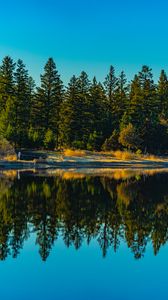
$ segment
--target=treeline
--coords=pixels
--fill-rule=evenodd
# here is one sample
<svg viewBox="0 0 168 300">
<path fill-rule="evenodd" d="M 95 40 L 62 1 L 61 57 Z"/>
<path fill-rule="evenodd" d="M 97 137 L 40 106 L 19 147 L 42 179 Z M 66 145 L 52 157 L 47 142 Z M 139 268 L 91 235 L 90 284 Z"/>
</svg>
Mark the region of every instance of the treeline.
<svg viewBox="0 0 168 300">
<path fill-rule="evenodd" d="M 110 253 L 119 249 L 121 241 L 125 243 L 137 260 L 143 257 L 149 244 L 152 244 L 155 255 L 159 253 L 160 248 L 166 245 L 168 240 L 168 190 L 167 186 L 168 174 L 156 174 L 152 176 L 136 175 L 125 180 L 112 178 L 104 176 L 100 177 L 96 177 L 88 176 L 75 179 L 67 176 L 63 178 L 59 177 L 28 176 L 20 173 L 19 178 L 1 177 L 0 182 L 1 191 L 0 196 L 0 260 L 4 260 L 10 255 L 16 258 L 24 246 L 25 241 L 33 234 L 36 238 L 35 242 L 39 249 L 39 253 L 42 259 L 46 260 L 58 239 L 62 239 L 66 247 L 72 246 L 77 250 L 81 248 L 83 244 L 89 243 L 93 240 L 96 241 L 100 247 L 104 258 L 109 250 Z M 116 172 L 114 178 L 118 177 Z"/>
<path fill-rule="evenodd" d="M 75 148 L 93 150 L 105 150 L 128 149 L 134 151 L 162 154 L 166 154 L 168 147 L 168 81 L 166 73 L 162 70 L 157 84 L 154 83 L 152 72 L 148 66 L 143 66 L 141 71 L 135 75 L 131 82 L 128 82 L 123 70 L 119 76 L 116 76 L 114 68 L 111 66 L 109 71 L 103 83 L 98 82 L 95 76 L 91 82 L 84 70 L 79 77 L 73 76 L 70 80 L 67 87 L 64 86 L 56 67 L 55 63 L 52 58 L 49 58 L 44 68 L 44 72 L 41 76 L 41 84 L 37 88 L 33 79 L 29 75 L 23 61 L 19 59 L 16 64 L 8 55 L 3 59 L 0 69 L 0 136 L 11 142 L 15 147 L 53 149 L 68 148 Z"/>
</svg>

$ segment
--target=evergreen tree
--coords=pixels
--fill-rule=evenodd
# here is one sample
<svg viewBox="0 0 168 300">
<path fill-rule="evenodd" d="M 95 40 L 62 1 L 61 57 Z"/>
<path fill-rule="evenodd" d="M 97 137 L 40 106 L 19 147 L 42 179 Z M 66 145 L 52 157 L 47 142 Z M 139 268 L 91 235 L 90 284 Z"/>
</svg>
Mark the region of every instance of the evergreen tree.
<svg viewBox="0 0 168 300">
<path fill-rule="evenodd" d="M 115 70 L 113 66 L 111 64 L 109 72 L 106 77 L 105 80 L 104 84 L 107 100 L 107 108 L 109 121 L 110 131 L 110 133 L 113 127 L 113 123 L 112 125 L 114 114 L 114 108 L 116 99 L 115 96 L 116 91 L 117 87 L 117 77 L 115 75 Z"/>
<path fill-rule="evenodd" d="M 113 117 L 113 128 L 115 129 L 119 128 L 120 122 L 124 113 L 127 108 L 128 102 L 128 88 L 126 76 L 124 72 L 122 71 L 117 80 L 117 87 L 115 95 L 115 101 L 112 109 Z"/>
<path fill-rule="evenodd" d="M 158 106 L 160 114 L 161 112 L 161 117 L 166 119 L 167 121 L 168 117 L 168 79 L 166 74 L 164 70 L 161 70 L 161 71 L 160 77 L 158 82 L 157 91 L 159 104 Z"/>
<path fill-rule="evenodd" d="M 3 60 L 0 69 L 0 135 L 6 138 L 10 141 L 15 142 L 16 141 L 15 122 L 15 105 L 16 99 L 15 95 L 14 74 L 15 64 L 12 59 L 8 56 L 6 56 Z"/>
<path fill-rule="evenodd" d="M 30 83 L 30 79 L 28 75 L 28 73 L 22 60 L 18 59 L 17 66 L 15 74 L 15 94 L 16 98 L 15 105 L 15 114 L 16 114 L 15 118 L 16 120 L 15 129 L 17 137 L 17 144 L 22 147 L 28 144 L 28 133 L 30 116 L 31 96 Z"/>
<path fill-rule="evenodd" d="M 89 94 L 88 105 L 88 111 L 87 113 L 89 117 L 87 123 L 86 122 L 88 136 L 87 134 L 87 148 L 89 148 L 89 150 L 100 150 L 100 148 L 104 140 L 109 133 L 108 111 L 108 107 L 107 105 L 105 91 L 100 82 L 99 84 L 94 76 L 93 81 L 93 82 L 90 88 Z"/>
<path fill-rule="evenodd" d="M 60 145 L 62 146 L 80 148 L 86 148 L 87 143 L 89 134 L 89 129 L 90 117 L 89 96 L 90 82 L 87 74 L 83 71 L 77 79 L 74 75 L 71 79 L 65 94 L 65 98 L 63 104 L 61 108 L 60 129 L 61 133 L 60 140 Z"/>
<path fill-rule="evenodd" d="M 15 95 L 14 84 L 14 74 L 15 64 L 12 59 L 11 57 L 7 56 L 3 59 L 0 69 L 0 111 L 2 111 L 2 109 L 5 109 L 5 104 L 6 106 L 7 101 L 10 97 Z"/>
<path fill-rule="evenodd" d="M 59 120 L 60 106 L 62 101 L 63 87 L 62 82 L 58 73 L 55 63 L 52 58 L 49 58 L 44 68 L 44 73 L 41 77 L 41 87 L 37 89 L 36 97 L 34 99 L 32 117 L 33 118 L 32 123 L 34 127 L 39 133 L 41 140 L 41 144 L 42 144 L 49 129 L 51 131 L 55 137 L 55 146 L 58 147 L 59 124 Z"/>
<path fill-rule="evenodd" d="M 112 107 L 114 101 L 114 97 L 117 86 L 117 79 L 115 75 L 115 70 L 113 66 L 110 66 L 110 69 L 108 75 L 106 76 L 104 84 L 107 97 L 108 97 L 109 106 Z"/>
<path fill-rule="evenodd" d="M 22 60 L 19 59 L 16 66 L 12 59 L 7 55 L 3 60 L 0 69 L 0 136 L 11 142 L 17 147 L 27 147 L 38 148 L 43 147 L 47 149 L 62 147 L 79 148 L 93 150 L 107 149 L 111 150 L 120 148 L 122 144 L 128 148 L 135 149 L 139 146 L 142 151 L 161 153 L 166 153 L 168 145 L 168 81 L 167 76 L 164 70 L 161 71 L 160 77 L 157 85 L 154 83 L 152 71 L 148 66 L 143 66 L 141 71 L 135 76 L 130 85 L 127 84 L 127 80 L 123 70 L 117 79 L 115 75 L 115 71 L 112 65 L 103 85 L 94 78 L 91 84 L 87 74 L 83 70 L 78 78 L 73 75 L 64 93 L 63 85 L 54 62 L 52 58 L 49 58 L 44 68 L 44 73 L 41 77 L 41 86 L 35 90 L 35 84 L 33 80 L 29 75 Z M 138 136 L 138 143 L 135 136 Z M 121 143 L 121 136 L 123 139 Z"/>
<path fill-rule="evenodd" d="M 64 96 L 64 99 L 61 106 L 60 118 L 60 122 L 59 127 L 60 128 L 59 143 L 60 147 L 73 147 L 75 143 L 79 143 L 79 142 L 81 138 L 80 128 L 81 116 L 81 108 L 79 104 L 80 102 L 80 92 L 79 79 L 74 76 L 71 78 Z"/>
</svg>

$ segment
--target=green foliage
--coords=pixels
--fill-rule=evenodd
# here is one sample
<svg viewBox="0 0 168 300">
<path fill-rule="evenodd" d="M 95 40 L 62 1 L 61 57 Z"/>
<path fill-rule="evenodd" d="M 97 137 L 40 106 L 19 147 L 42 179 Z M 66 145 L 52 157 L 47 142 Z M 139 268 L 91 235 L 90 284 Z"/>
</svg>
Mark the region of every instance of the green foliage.
<svg viewBox="0 0 168 300">
<path fill-rule="evenodd" d="M 44 141 L 44 145 L 45 149 L 54 149 L 55 145 L 55 136 L 53 132 L 51 131 L 53 130 L 48 129 L 45 134 Z"/>
<path fill-rule="evenodd" d="M 131 150 L 138 150 L 136 149 L 140 148 L 142 141 L 138 134 L 136 130 L 130 122 L 125 129 L 124 127 L 123 130 L 120 132 L 119 141 L 121 144 L 123 146 Z"/>
<path fill-rule="evenodd" d="M 112 135 L 104 141 L 103 145 L 102 146 L 102 150 L 104 151 L 117 150 L 121 148 L 121 145 L 118 140 L 119 138 L 119 134 L 118 130 L 115 129 L 112 133 Z"/>
<path fill-rule="evenodd" d="M 0 69 L 0 135 L 7 139 L 17 147 L 32 148 L 44 148 L 48 149 L 61 148 L 71 148 L 95 150 L 116 150 L 125 147 L 136 150 L 138 147 L 142 152 L 161 153 L 167 154 L 168 144 L 168 81 L 166 73 L 162 69 L 158 83 L 154 84 L 152 70 L 147 66 L 143 66 L 141 70 L 128 85 L 126 77 L 123 71 L 116 77 L 114 66 L 111 66 L 103 85 L 94 78 L 91 82 L 86 72 L 82 71 L 79 77 L 72 77 L 66 88 L 64 87 L 57 70 L 56 65 L 53 59 L 50 57 L 44 67 L 44 71 L 41 77 L 41 82 L 40 87 L 35 88 L 35 84 L 33 80 L 29 75 L 23 61 L 19 59 L 16 64 L 8 55 L 3 60 Z"/>
<path fill-rule="evenodd" d="M 39 133 L 39 131 L 35 130 L 31 125 L 28 132 L 28 134 L 29 144 L 27 145 L 31 148 L 39 148 L 39 145 L 42 145 L 42 138 Z"/>
<path fill-rule="evenodd" d="M 75 149 L 85 149 L 85 146 L 83 141 L 81 141 L 75 140 L 72 144 L 72 148 Z"/>
<path fill-rule="evenodd" d="M 7 155 L 11 155 L 15 154 L 15 151 L 13 145 L 12 147 L 12 143 L 11 145 L 8 140 L 2 137 L 0 137 L 0 157 L 7 156 Z"/>
<path fill-rule="evenodd" d="M 90 133 L 87 145 L 87 150 L 93 151 L 94 150 L 95 150 L 99 151 L 101 148 L 102 139 L 102 135 L 97 133 L 95 130 L 93 133 Z"/>
<path fill-rule="evenodd" d="M 49 58 L 44 68 L 44 73 L 41 77 L 41 86 L 37 90 L 32 102 L 31 117 L 31 125 L 38 131 L 40 136 L 43 136 L 43 143 L 46 138 L 45 136 L 47 131 L 51 130 L 55 136 L 55 146 L 58 147 L 59 124 L 59 120 L 60 108 L 62 100 L 63 87 L 62 82 L 58 73 L 55 63 L 52 58 Z"/>
</svg>

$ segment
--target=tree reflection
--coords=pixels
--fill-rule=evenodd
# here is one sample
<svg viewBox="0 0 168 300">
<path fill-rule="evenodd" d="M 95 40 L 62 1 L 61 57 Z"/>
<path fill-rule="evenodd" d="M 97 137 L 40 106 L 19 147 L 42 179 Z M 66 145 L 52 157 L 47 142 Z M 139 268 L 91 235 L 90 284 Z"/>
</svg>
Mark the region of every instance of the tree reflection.
<svg viewBox="0 0 168 300">
<path fill-rule="evenodd" d="M 76 250 L 82 246 L 83 242 L 91 243 L 92 239 L 96 239 L 102 251 L 103 258 L 107 255 L 108 250 L 117 251 L 121 240 L 124 240 L 133 253 L 136 259 L 141 258 L 144 254 L 148 243 L 152 243 L 155 256 L 159 251 L 160 247 L 166 243 L 168 239 L 168 174 L 157 173 L 152 175 L 147 175 L 139 174 L 135 176 L 113 176 L 74 176 L 34 176 L 33 174 L 21 173 L 18 181 L 17 176 L 0 176 L 0 183 L 0 260 L 5 260 L 9 254 L 16 258 L 23 247 L 24 243 L 30 236 L 33 231 L 36 235 L 36 244 L 38 245 L 41 258 L 45 261 L 58 237 L 61 237 L 67 247 L 74 246 Z"/>
</svg>

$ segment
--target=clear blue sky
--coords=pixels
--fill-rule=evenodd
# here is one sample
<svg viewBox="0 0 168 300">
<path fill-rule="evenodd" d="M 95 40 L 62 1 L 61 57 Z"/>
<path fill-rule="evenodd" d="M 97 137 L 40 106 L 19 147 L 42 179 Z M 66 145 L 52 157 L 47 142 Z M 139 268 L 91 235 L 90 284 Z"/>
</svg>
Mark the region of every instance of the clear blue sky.
<svg viewBox="0 0 168 300">
<path fill-rule="evenodd" d="M 15 59 L 22 58 L 26 64 L 32 76 L 38 81 L 44 65 L 48 57 L 52 56 L 55 60 L 59 71 L 62 75 L 62 78 L 66 83 L 73 74 L 79 74 L 84 69 L 92 77 L 95 73 L 98 79 L 103 80 L 111 63 L 117 69 L 117 73 L 124 69 L 129 79 L 140 69 L 143 64 L 151 65 L 156 79 L 159 74 L 161 67 L 168 71 L 168 24 L 167 20 L 168 2 L 161 0 L 157 1 L 147 0 L 135 1 L 137 0 L 130 0 L 126 1 L 122 0 L 88 0 L 82 1 L 78 0 L 33 0 L 8 0 L 1 1 L 0 12 L 0 60 L 7 54 L 12 56 Z"/>
</svg>

